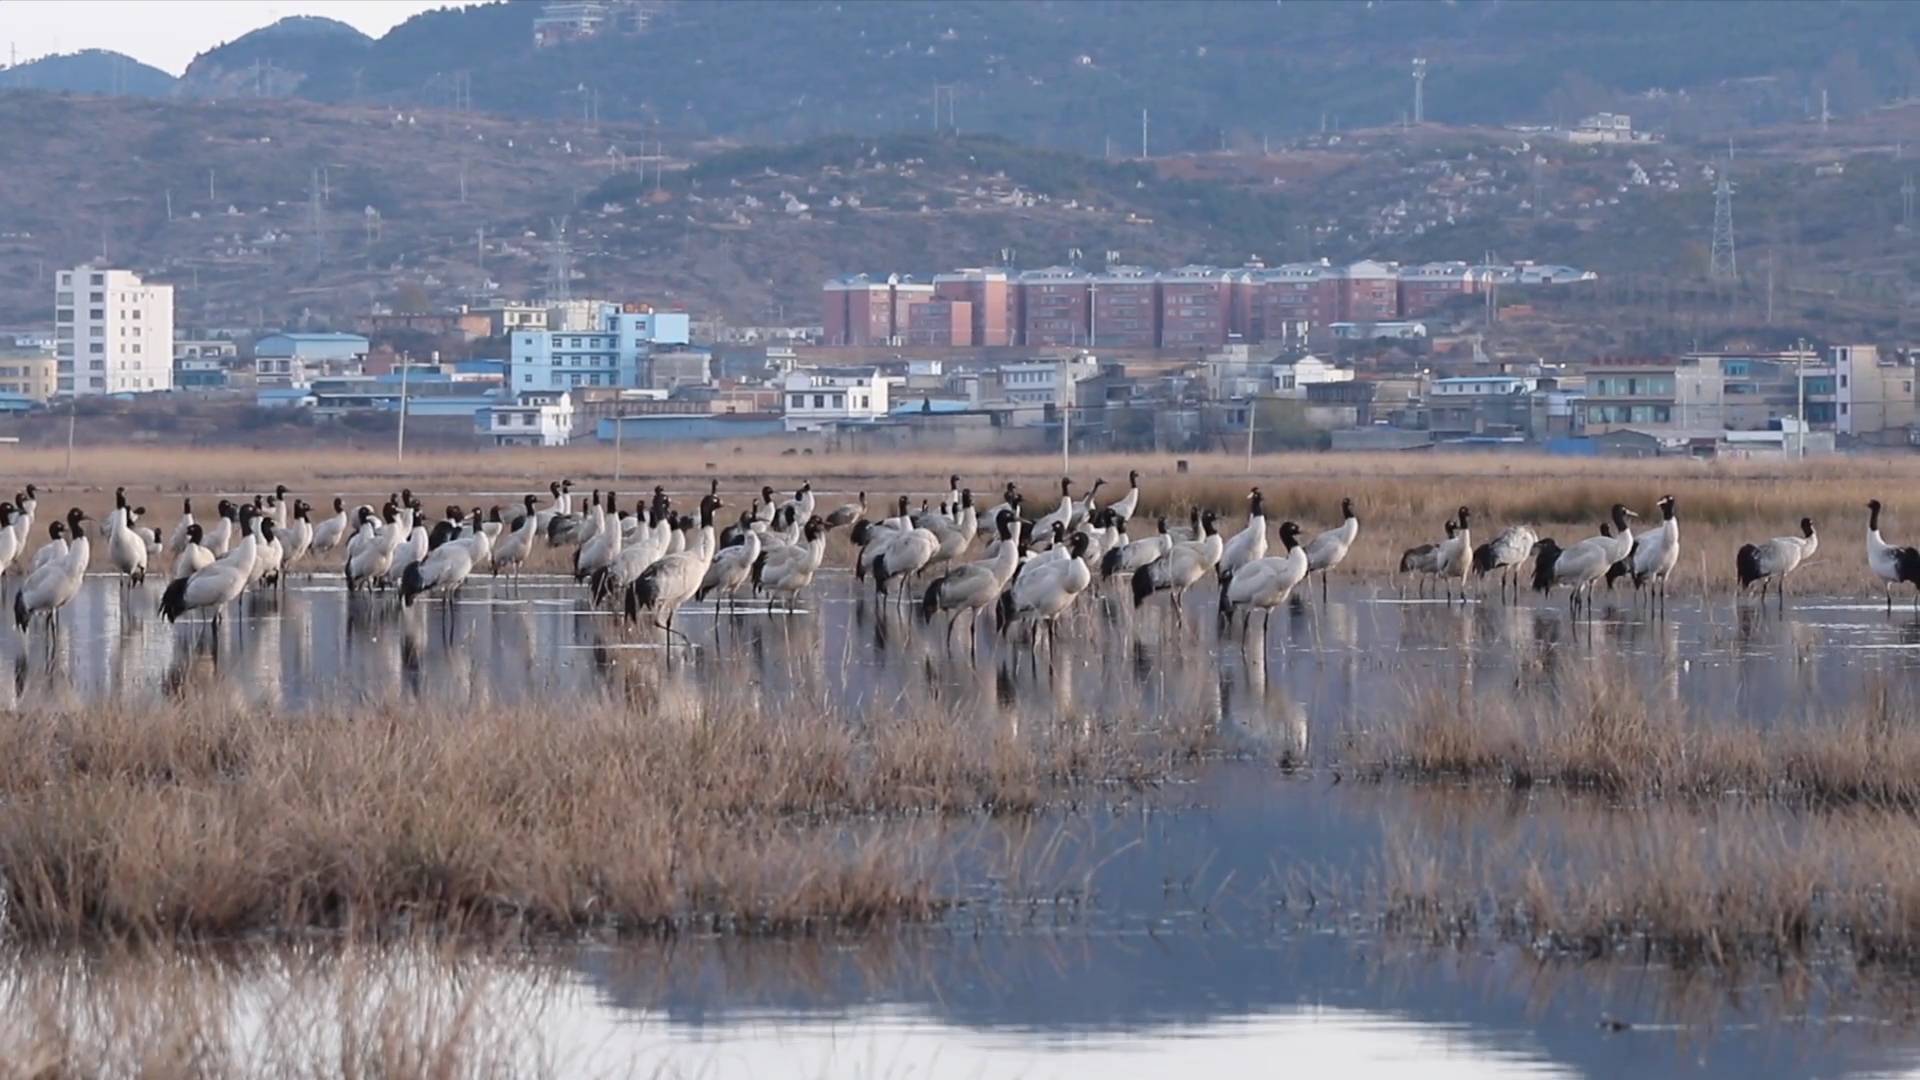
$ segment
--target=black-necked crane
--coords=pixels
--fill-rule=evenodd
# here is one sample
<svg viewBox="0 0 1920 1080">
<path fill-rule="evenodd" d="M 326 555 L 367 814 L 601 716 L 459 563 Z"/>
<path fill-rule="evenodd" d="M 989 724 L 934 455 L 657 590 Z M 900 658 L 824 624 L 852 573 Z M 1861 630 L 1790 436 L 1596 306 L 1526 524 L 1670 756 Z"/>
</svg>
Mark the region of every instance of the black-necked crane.
<svg viewBox="0 0 1920 1080">
<path fill-rule="evenodd" d="M 1891 589 L 1894 584 L 1905 583 L 1915 585 L 1915 606 L 1920 609 L 1920 547 L 1888 545 L 1881 536 L 1879 521 L 1883 506 L 1877 498 L 1868 502 L 1869 518 L 1866 542 L 1867 562 L 1873 573 L 1883 581 L 1883 590 L 1886 598 L 1887 610 L 1891 612 Z M 0 535 L 0 543 L 4 543 L 5 537 Z M 4 567 L 4 559 L 0 559 L 0 567 Z"/>
<path fill-rule="evenodd" d="M 392 568 L 395 552 L 402 539 L 402 513 L 390 501 L 382 509 L 382 524 L 376 524 L 371 514 L 363 507 L 361 527 L 347 547 L 347 557 L 343 570 L 347 589 L 351 593 L 368 584 L 383 587 Z"/>
<path fill-rule="evenodd" d="M 1443 547 L 1458 535 L 1458 522 L 1451 517 L 1444 524 L 1446 540 L 1440 542 L 1418 545 L 1404 550 L 1397 564 L 1397 574 L 1416 574 L 1416 596 L 1424 596 L 1426 578 L 1439 574 Z M 1400 593 L 1404 594 L 1404 582 L 1399 585 Z"/>
<path fill-rule="evenodd" d="M 921 611 L 923 621 L 930 621 L 937 612 L 950 613 L 944 641 L 951 647 L 955 623 L 964 616 L 967 620 L 970 656 L 975 654 L 978 614 L 995 604 L 1018 568 L 1017 544 L 1009 542 L 1001 544 L 992 557 L 956 567 L 931 584 L 922 598 Z M 1011 513 L 1002 517 L 997 524 L 1004 540 L 1011 540 Z"/>
<path fill-rule="evenodd" d="M 1736 569 L 1740 590 L 1744 593 L 1757 582 L 1760 586 L 1760 601 L 1763 607 L 1766 588 L 1770 582 L 1775 588 L 1778 608 L 1784 610 L 1784 588 L 1786 577 L 1815 554 L 1819 540 L 1811 517 L 1803 517 L 1800 523 L 1801 535 L 1776 537 L 1762 543 L 1744 545 L 1736 555 Z"/>
<path fill-rule="evenodd" d="M 168 560 L 177 558 L 185 543 L 189 526 L 196 523 L 193 511 L 191 497 L 182 499 L 182 512 L 169 536 L 162 552 Z"/>
<path fill-rule="evenodd" d="M 15 515 L 13 527 L 20 552 L 24 553 L 31 541 L 32 528 L 35 521 L 37 506 L 37 487 L 29 482 L 15 497 Z M 16 567 L 20 564 L 16 560 Z"/>
<path fill-rule="evenodd" d="M 1261 609 L 1263 614 L 1263 644 L 1269 631 L 1271 610 L 1286 601 L 1308 574 L 1307 552 L 1299 544 L 1299 526 L 1288 520 L 1280 526 L 1279 535 L 1286 554 L 1262 558 L 1248 563 L 1236 570 L 1222 583 L 1219 602 L 1222 622 L 1227 624 L 1235 608 L 1243 608 L 1242 630 L 1243 640 L 1253 609 Z"/>
<path fill-rule="evenodd" d="M 1329 576 L 1347 557 L 1358 537 L 1360 524 L 1350 497 L 1342 497 L 1341 506 L 1343 520 L 1340 526 L 1325 531 L 1316 536 L 1306 547 L 1309 574 L 1319 573 L 1322 585 L 1323 601 L 1327 596 Z"/>
<path fill-rule="evenodd" d="M 508 573 L 510 582 L 517 580 L 521 567 L 532 552 L 538 521 L 534 495 L 529 494 L 524 497 L 523 511 L 514 521 L 510 530 L 501 535 L 493 547 L 489 573 L 497 576 L 504 571 Z"/>
<path fill-rule="evenodd" d="M 328 555 L 335 551 L 349 536 L 349 518 L 342 497 L 335 496 L 332 503 L 334 513 L 313 526 L 309 551 L 316 555 Z"/>
<path fill-rule="evenodd" d="M 923 569 L 932 562 L 941 549 L 941 541 L 932 531 L 916 527 L 893 535 L 883 541 L 874 556 L 871 567 L 876 593 L 883 600 L 887 595 L 887 583 L 895 577 L 905 578 Z"/>
<path fill-rule="evenodd" d="M 14 599 L 14 615 L 16 626 L 24 636 L 35 616 L 45 615 L 49 630 L 49 646 L 58 627 L 58 613 L 79 592 L 90 558 L 90 543 L 82 524 L 87 518 L 77 507 L 69 512 L 65 531 L 72 533 L 58 559 L 49 560 L 31 573 L 16 592 Z"/>
<path fill-rule="evenodd" d="M 281 540 L 285 553 L 283 573 L 290 572 L 296 564 L 306 556 L 311 549 L 314 526 L 310 519 L 311 506 L 303 499 L 297 498 L 292 501 L 292 508 L 289 522 L 281 530 Z"/>
<path fill-rule="evenodd" d="M 452 614 L 452 598 L 470 575 L 475 564 L 475 550 L 466 540 L 447 541 L 429 552 L 424 557 L 409 564 L 402 570 L 399 593 L 403 606 L 411 607 L 417 597 L 423 594 L 438 595 L 446 600 L 448 617 Z"/>
<path fill-rule="evenodd" d="M 1103 552 L 1100 562 L 1100 577 L 1103 581 L 1117 574 L 1132 575 L 1171 553 L 1175 542 L 1168 532 L 1166 519 L 1162 517 L 1157 520 L 1157 533 L 1137 540 L 1127 540 L 1125 520 L 1109 508 L 1114 517 L 1120 541 Z"/>
<path fill-rule="evenodd" d="M 1057 521 L 1069 530 L 1073 524 L 1076 506 L 1071 496 L 1072 478 L 1063 478 L 1060 483 L 1061 491 L 1061 499 L 1057 507 L 1034 522 L 1030 534 L 1034 539 L 1036 544 L 1047 542 L 1047 538 L 1053 535 L 1052 525 Z"/>
<path fill-rule="evenodd" d="M 816 515 L 808 520 L 801 532 L 801 543 L 764 551 L 754 564 L 752 571 L 753 587 L 768 594 L 769 609 L 776 599 L 784 599 L 789 613 L 800 594 L 810 585 L 824 558 L 827 523 Z"/>
<path fill-rule="evenodd" d="M 1533 548 L 1534 565 L 1532 587 L 1544 594 L 1550 594 L 1552 587 L 1565 584 L 1570 588 L 1569 611 L 1576 612 L 1584 606 L 1591 615 L 1591 591 L 1594 584 L 1602 579 L 1613 562 L 1610 550 L 1593 541 L 1611 537 L 1591 538 L 1562 549 L 1552 537 L 1537 540 Z"/>
<path fill-rule="evenodd" d="M 189 524 L 186 535 L 170 567 L 169 581 L 185 578 L 215 562 L 213 554 L 202 543 L 205 529 L 197 523 Z"/>
<path fill-rule="evenodd" d="M 711 493 L 702 498 L 698 533 L 683 551 L 662 557 L 645 570 L 627 587 L 624 604 L 627 620 L 636 620 L 641 610 L 654 612 L 654 625 L 663 631 L 669 642 L 675 636 L 690 645 L 691 640 L 673 628 L 673 623 L 679 607 L 692 598 L 702 582 L 717 543 L 713 525 L 714 512 L 722 506 L 720 499 Z"/>
<path fill-rule="evenodd" d="M 0 502 L 0 575 L 4 575 L 19 556 L 21 549 L 19 537 L 12 527 L 12 523 L 16 509 L 15 504 L 11 502 Z"/>
<path fill-rule="evenodd" d="M 217 558 L 228 554 L 234 541 L 234 531 L 237 508 L 231 501 L 223 498 L 217 504 L 217 515 L 211 526 L 205 529 L 203 543 Z"/>
<path fill-rule="evenodd" d="M 1436 556 L 1436 575 L 1446 583 L 1448 600 L 1452 600 L 1454 584 L 1458 581 L 1460 598 L 1464 602 L 1466 598 L 1465 587 L 1467 575 L 1471 567 L 1472 544 L 1469 507 L 1460 506 L 1456 515 L 1458 531 L 1441 544 Z"/>
<path fill-rule="evenodd" d="M 171 624 L 196 611 L 207 611 L 210 615 L 210 626 L 216 651 L 218 646 L 220 624 L 227 605 L 237 601 L 247 588 L 252 575 L 256 539 L 247 518 L 242 518 L 243 537 L 225 555 L 190 575 L 172 580 L 162 594 L 159 611 Z M 275 528 L 269 519 L 257 523 L 264 539 L 272 539 Z"/>
<path fill-rule="evenodd" d="M 1183 600 L 1185 591 L 1213 571 L 1221 556 L 1224 544 L 1216 529 L 1216 515 L 1210 508 L 1199 517 L 1200 539 L 1176 542 L 1165 557 L 1138 570 L 1132 575 L 1131 584 L 1135 607 L 1139 607 L 1157 591 L 1169 591 L 1176 622 L 1183 621 Z"/>
<path fill-rule="evenodd" d="M 1096 499 L 1099 491 L 1105 484 L 1104 478 L 1096 478 L 1084 499 L 1072 502 L 1072 508 L 1068 528 L 1075 528 L 1087 522 L 1098 507 Z"/>
<path fill-rule="evenodd" d="M 864 518 L 866 513 L 866 493 L 862 491 L 858 493 L 856 501 L 844 504 L 832 511 L 824 520 L 825 526 L 829 529 L 849 526 Z"/>
<path fill-rule="evenodd" d="M 1635 537 L 1626 561 L 1638 597 L 1640 588 L 1651 586 L 1650 601 L 1664 610 L 1668 578 L 1679 562 L 1680 541 L 1676 499 L 1669 493 L 1656 502 L 1662 515 L 1661 527 Z"/>
<path fill-rule="evenodd" d="M 134 526 L 137 516 L 125 503 L 123 490 L 119 496 L 121 503 L 110 516 L 107 546 L 109 564 L 123 577 L 123 581 L 136 587 L 143 584 L 146 575 L 148 556 L 146 539 L 136 531 Z"/>
<path fill-rule="evenodd" d="M 996 607 L 996 627 L 1005 635 L 1024 622 L 1034 624 L 1036 639 L 1039 626 L 1046 626 L 1050 652 L 1056 640 L 1056 620 L 1092 582 L 1092 574 L 1083 556 L 1088 542 L 1084 534 L 1075 533 L 1067 542 L 1067 557 L 1042 564 L 1030 563 L 1020 568 L 1008 587 L 1001 592 Z"/>
<path fill-rule="evenodd" d="M 48 523 L 49 540 L 36 551 L 28 568 L 30 575 L 45 566 L 59 562 L 67 557 L 71 541 L 81 537 L 77 523 L 85 517 L 78 508 L 71 508 L 64 519 Z"/>
<path fill-rule="evenodd" d="M 1509 583 L 1513 584 L 1513 598 L 1517 601 L 1522 582 L 1516 575 L 1519 569 L 1532 554 L 1534 545 L 1539 539 L 1535 530 L 1525 524 L 1505 527 L 1492 541 L 1475 548 L 1473 559 L 1473 573 L 1482 578 L 1496 570 L 1500 572 L 1501 599 L 1507 600 Z"/>
<path fill-rule="evenodd" d="M 1123 524 L 1131 520 L 1138 509 L 1140 497 L 1139 479 L 1140 475 L 1137 470 L 1128 470 L 1128 492 L 1106 508 L 1114 514 L 1118 522 Z"/>
<path fill-rule="evenodd" d="M 710 595 L 718 593 L 730 609 L 734 607 L 739 589 L 750 582 L 752 569 L 762 550 L 762 534 L 748 529 L 737 543 L 719 548 L 709 561 L 693 599 L 703 601 Z"/>
<path fill-rule="evenodd" d="M 1268 545 L 1262 492 L 1255 486 L 1249 493 L 1249 517 L 1245 527 L 1225 542 L 1215 568 L 1217 578 L 1224 584 L 1228 577 L 1242 566 L 1266 556 Z"/>
</svg>

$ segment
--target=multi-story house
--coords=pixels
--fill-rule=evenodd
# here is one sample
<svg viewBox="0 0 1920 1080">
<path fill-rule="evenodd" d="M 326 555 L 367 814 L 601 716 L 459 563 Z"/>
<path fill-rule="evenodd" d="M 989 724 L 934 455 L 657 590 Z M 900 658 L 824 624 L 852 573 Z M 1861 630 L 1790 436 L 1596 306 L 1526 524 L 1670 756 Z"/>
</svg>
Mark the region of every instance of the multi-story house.
<svg viewBox="0 0 1920 1080">
<path fill-rule="evenodd" d="M 1158 342 L 1158 284 L 1154 272 L 1143 267 L 1111 266 L 1101 273 L 1094 275 L 1090 283 L 1090 301 L 1091 309 L 1088 340 L 1091 345 L 1113 348 L 1154 348 Z"/>
<path fill-rule="evenodd" d="M 55 304 L 57 393 L 77 396 L 159 391 L 173 388 L 173 287 L 147 284 L 133 271 L 84 266 L 57 272 Z"/>
<path fill-rule="evenodd" d="M 874 368 L 844 368 L 813 367 L 793 369 L 785 378 L 782 392 L 785 431 L 807 432 L 822 431 L 848 422 L 870 422 L 886 417 L 890 408 L 890 391 L 895 380 Z"/>
<path fill-rule="evenodd" d="M 684 313 L 633 312 L 610 310 L 596 330 L 583 332 L 522 330 L 511 334 L 509 384 L 514 392 L 569 390 L 576 387 L 634 388 L 644 385 L 649 357 L 655 346 L 689 344 L 690 318 Z"/>
<path fill-rule="evenodd" d="M 1164 348 L 1220 347 L 1226 343 L 1231 327 L 1233 280 L 1229 272 L 1211 267 L 1189 266 L 1159 274 L 1160 324 L 1160 345 Z"/>
<path fill-rule="evenodd" d="M 1023 343 L 1031 347 L 1082 346 L 1086 344 L 1091 310 L 1091 275 L 1075 267 L 1051 267 L 1022 273 L 1017 281 Z"/>
<path fill-rule="evenodd" d="M 475 418 L 477 432 L 491 437 L 497 446 L 565 446 L 570 439 L 574 423 L 574 405 L 568 392 L 538 391 L 515 394 L 511 403 L 497 404 L 478 411 Z"/>
</svg>

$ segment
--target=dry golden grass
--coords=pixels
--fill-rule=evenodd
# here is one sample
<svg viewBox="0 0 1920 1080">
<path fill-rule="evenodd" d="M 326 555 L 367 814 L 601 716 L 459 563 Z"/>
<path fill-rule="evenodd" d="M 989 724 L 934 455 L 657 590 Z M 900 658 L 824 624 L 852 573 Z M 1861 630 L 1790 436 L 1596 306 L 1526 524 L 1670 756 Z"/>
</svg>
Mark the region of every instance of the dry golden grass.
<svg viewBox="0 0 1920 1080">
<path fill-rule="evenodd" d="M 1920 458 L 1892 456 L 1711 464 L 1687 460 L 1605 461 L 1476 454 L 1386 455 L 1284 454 L 1245 459 L 1231 455 L 1192 455 L 1188 474 L 1178 474 L 1173 455 L 1075 457 L 1072 472 L 1083 490 L 1097 476 L 1109 480 L 1102 497 L 1119 495 L 1130 467 L 1143 473 L 1142 514 L 1182 517 L 1192 504 L 1217 508 L 1226 530 L 1239 527 L 1253 483 L 1267 493 L 1269 522 L 1294 519 L 1309 533 L 1338 524 L 1340 499 L 1353 496 L 1362 520 L 1362 539 L 1342 571 L 1378 583 L 1392 576 L 1402 549 L 1441 538 L 1444 521 L 1463 503 L 1474 511 L 1474 537 L 1482 543 L 1508 524 L 1525 523 L 1564 542 L 1593 535 L 1612 502 L 1625 502 L 1655 523 L 1655 499 L 1670 492 L 1678 499 L 1684 548 L 1672 591 L 1723 599 L 1732 588 L 1734 553 L 1742 543 L 1793 533 L 1802 516 L 1812 516 L 1822 531 L 1824 550 L 1794 576 L 1790 589 L 1861 596 L 1880 592 L 1860 552 L 1867 500 L 1878 496 L 1890 507 L 1883 529 L 1890 540 L 1920 540 L 1920 509 L 1902 505 L 1902 494 L 1920 482 Z M 123 484 L 163 528 L 172 522 L 180 495 L 263 492 L 282 482 L 322 508 L 338 493 L 369 501 L 406 485 L 438 513 L 443 503 L 500 505 L 509 518 L 519 493 L 544 494 L 548 481 L 570 476 L 582 490 L 615 487 L 612 448 L 582 447 L 420 454 L 398 463 L 387 450 L 307 452 L 108 447 L 79 450 L 69 477 L 63 450 L 10 448 L 5 483 L 39 482 L 45 489 L 43 520 L 77 502 L 98 517 L 110 506 L 112 488 Z M 1019 456 L 785 454 L 756 449 L 635 447 L 623 453 L 618 490 L 627 506 L 661 483 L 688 505 L 710 480 L 719 480 L 728 505 L 723 519 L 744 510 L 764 483 L 784 494 L 810 480 L 824 505 L 837 506 L 864 490 L 875 510 L 900 494 L 936 499 L 957 471 L 983 507 L 996 503 L 1006 480 L 1020 482 L 1034 515 L 1049 509 L 1060 477 L 1058 458 Z"/>
<path fill-rule="evenodd" d="M 292 718 L 195 701 L 139 712 L 109 707 L 69 713 L 25 712 L 0 728 L 0 867 L 7 901 L 0 922 L 16 940 L 177 939 L 326 927 L 366 936 L 424 924 L 481 932 L 568 933 L 592 927 L 650 934 L 692 928 L 746 934 L 819 932 L 933 917 L 946 905 L 950 848 L 937 843 L 942 818 L 1034 811 L 1090 784 L 1150 784 L 1186 760 L 1208 732 L 1107 711 L 1006 728 L 963 723 L 964 702 L 908 707 L 867 717 L 791 708 L 768 714 L 717 696 L 686 704 L 570 701 L 539 710 L 402 705 L 322 710 Z"/>
<path fill-rule="evenodd" d="M 1407 830 L 1392 835 L 1381 860 L 1377 898 L 1389 929 L 1457 944 L 1490 934 L 1546 954 L 1588 959 L 1621 958 L 1736 967 L 1754 961 L 1770 965 L 1842 958 L 1860 966 L 1887 962 L 1907 971 L 1920 955 L 1920 823 L 1908 813 L 1865 810 L 1805 815 L 1773 806 L 1715 806 L 1698 811 L 1678 806 L 1577 817 L 1551 833 L 1552 841 L 1468 843 Z"/>
<path fill-rule="evenodd" d="M 1618 799 L 1652 796 L 1777 798 L 1812 805 L 1862 804 L 1920 809 L 1920 731 L 1907 722 L 1920 702 L 1898 685 L 1881 680 L 1867 687 L 1858 700 L 1816 717 L 1792 717 L 1761 727 L 1746 719 L 1649 699 L 1634 670 L 1618 661 L 1596 656 L 1539 683 L 1477 688 L 1418 686 L 1410 688 L 1405 708 L 1351 734 L 1348 758 L 1367 776 L 1499 783 L 1524 788 L 1543 783 L 1594 791 Z"/>
<path fill-rule="evenodd" d="M 453 1077 L 507 1077 L 562 1074 L 565 1062 L 549 1054 L 538 1030 L 540 996 L 522 970 L 414 945 L 380 950 L 247 949 L 219 955 L 148 951 L 13 957 L 0 981 L 0 1077 L 127 1076 L 169 1078 L 382 1076 L 405 1080 Z"/>
</svg>

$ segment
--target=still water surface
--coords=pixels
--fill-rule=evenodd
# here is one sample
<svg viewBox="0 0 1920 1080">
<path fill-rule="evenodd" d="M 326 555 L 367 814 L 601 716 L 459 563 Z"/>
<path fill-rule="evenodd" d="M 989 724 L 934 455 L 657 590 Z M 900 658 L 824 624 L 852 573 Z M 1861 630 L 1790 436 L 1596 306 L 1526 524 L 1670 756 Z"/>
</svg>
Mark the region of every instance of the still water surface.
<svg viewBox="0 0 1920 1080">
<path fill-rule="evenodd" d="M 699 646 L 666 655 L 655 632 L 590 609 L 570 580 L 530 576 L 517 588 L 479 580 L 455 603 L 398 612 L 390 600 L 349 602 L 335 578 L 300 579 L 226 628 L 217 661 L 203 627 L 170 627 L 153 615 L 157 591 L 124 592 L 111 578 L 91 579 L 68 611 L 57 643 L 0 634 L 0 702 L 154 703 L 186 687 L 213 690 L 279 713 L 403 697 L 525 706 L 531 722 L 558 723 L 580 695 L 726 695 L 771 710 L 803 704 L 880 717 L 895 700 L 927 696 L 953 703 L 956 723 L 1038 722 L 1136 698 L 1160 709 L 1204 709 L 1239 738 L 1246 754 L 1200 765 L 1180 783 L 1026 821 L 965 824 L 955 831 L 1058 830 L 1047 855 L 1058 865 L 1090 868 L 1085 893 L 1054 904 L 996 896 L 989 882 L 942 925 L 839 944 L 706 940 L 562 950 L 540 958 L 540 1037 L 567 1072 L 717 1076 L 1162 1076 L 1177 1072 L 1462 1076 L 1563 1074 L 1870 1075 L 1920 1063 L 1920 1034 L 1821 992 L 1789 998 L 1759 974 L 1702 994 L 1696 980 L 1659 967 L 1542 962 L 1513 947 L 1438 948 L 1380 937 L 1368 920 L 1306 917 L 1276 899 L 1304 878 L 1361 880 L 1378 868 L 1386 839 L 1409 828 L 1490 840 L 1549 829 L 1562 817 L 1606 812 L 1552 796 L 1342 782 L 1337 765 L 1341 731 L 1405 706 L 1411 685 L 1498 689 L 1618 655 L 1660 702 L 1763 725 L 1841 708 L 1873 681 L 1906 683 L 1920 673 L 1920 621 L 1873 603 L 1802 598 L 1782 616 L 1678 604 L 1660 621 L 1620 604 L 1590 624 L 1571 621 L 1561 604 L 1417 604 L 1362 586 L 1276 612 L 1267 642 L 1218 639 L 1207 598 L 1176 628 L 1163 606 L 1083 605 L 1052 662 L 983 638 L 977 661 L 904 612 L 881 610 L 843 574 L 824 574 L 804 613 L 716 617 L 710 606 L 685 609 L 681 625 Z"/>
</svg>

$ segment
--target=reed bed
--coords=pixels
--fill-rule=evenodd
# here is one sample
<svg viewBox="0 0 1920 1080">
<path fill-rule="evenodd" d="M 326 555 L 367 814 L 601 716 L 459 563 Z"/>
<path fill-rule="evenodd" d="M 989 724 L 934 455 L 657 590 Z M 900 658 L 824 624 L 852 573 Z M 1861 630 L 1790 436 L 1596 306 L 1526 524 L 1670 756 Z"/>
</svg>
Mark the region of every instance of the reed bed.
<svg viewBox="0 0 1920 1080">
<path fill-rule="evenodd" d="M 1112 710 L 1002 728 L 960 719 L 989 712 L 960 702 L 899 704 L 884 714 L 845 716 L 800 707 L 767 713 L 711 695 L 696 701 L 628 704 L 575 698 L 544 709 L 398 704 L 321 709 L 291 717 L 190 700 L 155 710 L 28 711 L 0 726 L 0 925 L 19 942 L 198 939 L 322 928 L 361 938 L 427 925 L 473 934 L 673 933 L 689 929 L 741 935 L 821 933 L 937 917 L 957 894 L 947 824 L 992 815 L 1026 815 L 1100 787 L 1151 785 L 1172 773 L 1212 736 L 1201 720 L 1191 727 Z"/>
<path fill-rule="evenodd" d="M 1389 838 L 1376 881 L 1382 922 L 1392 931 L 1462 946 L 1488 936 L 1525 946 L 1540 956 L 1593 960 L 1624 959 L 1735 968 L 1754 963 L 1773 966 L 1843 961 L 1862 967 L 1879 965 L 1909 976 L 1920 968 L 1920 823 L 1909 814 L 1865 809 L 1807 815 L 1774 805 L 1694 808 L 1665 806 L 1623 814 L 1587 814 L 1544 837 L 1480 845 L 1409 831 Z"/>
<path fill-rule="evenodd" d="M 1346 753 L 1364 777 L 1493 784 L 1521 788 L 1542 784 L 1595 792 L 1616 800 L 1656 797 L 1769 799 L 1822 807 L 1855 805 L 1920 809 L 1920 730 L 1909 722 L 1920 702 L 1908 688 L 1879 678 L 1847 704 L 1819 715 L 1794 717 L 1761 728 L 1744 719 L 1686 707 L 1676 698 L 1654 699 L 1636 685 L 1641 676 L 1617 661 L 1599 657 L 1555 673 L 1537 683 L 1480 687 L 1413 685 L 1403 710 L 1352 732 Z"/>
<path fill-rule="evenodd" d="M 250 949 L 219 955 L 161 950 L 12 957 L 0 978 L 0 1077 L 125 1076 L 172 1078 L 381 1076 L 404 1080 L 455 1077 L 511 1077 L 571 1074 L 570 1064 L 538 1029 L 544 996 L 529 969 L 415 945 L 377 949 Z"/>
</svg>

